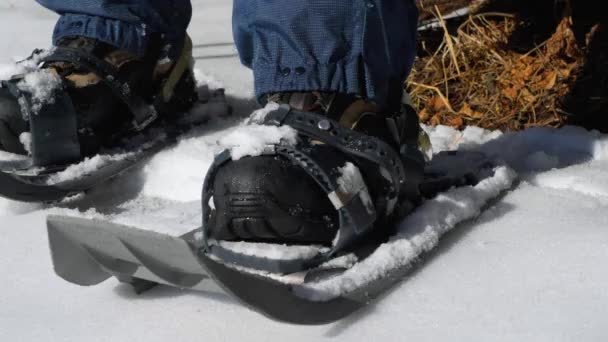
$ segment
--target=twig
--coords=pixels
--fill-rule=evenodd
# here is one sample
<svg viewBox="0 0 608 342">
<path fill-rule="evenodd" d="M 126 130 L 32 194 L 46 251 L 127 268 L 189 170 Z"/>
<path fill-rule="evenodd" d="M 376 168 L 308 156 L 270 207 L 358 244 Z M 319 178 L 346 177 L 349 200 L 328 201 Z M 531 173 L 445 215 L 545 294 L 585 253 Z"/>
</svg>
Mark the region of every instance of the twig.
<svg viewBox="0 0 608 342">
<path fill-rule="evenodd" d="M 456 113 L 453 109 L 450 103 L 438 87 L 430 86 L 412 81 L 410 81 L 409 84 L 436 92 L 448 110 L 453 113 Z"/>
<path fill-rule="evenodd" d="M 445 34 L 445 37 L 452 59 L 457 71 L 457 74 L 460 75 L 461 74 L 459 65 L 457 60 L 453 41 L 446 24 L 444 19 L 437 5 L 435 5 L 435 10 L 437 15 Z"/>
</svg>

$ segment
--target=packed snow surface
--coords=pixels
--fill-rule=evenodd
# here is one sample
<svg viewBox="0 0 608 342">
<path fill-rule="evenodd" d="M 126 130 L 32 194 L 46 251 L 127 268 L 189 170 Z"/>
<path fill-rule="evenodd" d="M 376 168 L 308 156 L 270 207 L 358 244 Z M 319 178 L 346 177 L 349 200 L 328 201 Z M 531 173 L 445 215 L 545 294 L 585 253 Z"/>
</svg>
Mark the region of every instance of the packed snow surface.
<svg viewBox="0 0 608 342">
<path fill-rule="evenodd" d="M 159 287 L 139 297 L 113 279 L 91 289 L 74 286 L 57 277 L 52 270 L 44 221 L 48 213 L 97 217 L 173 235 L 182 234 L 201 225 L 200 196 L 202 181 L 214 155 L 226 147 L 221 140 L 242 127 L 244 118 L 253 111 L 251 75 L 234 57 L 213 58 L 234 53 L 231 44 L 220 46 L 216 43 L 231 43 L 230 2 L 222 0 L 196 0 L 191 34 L 196 44 L 197 68 L 224 84 L 235 108 L 235 118 L 211 120 L 210 124 L 190 133 L 175 146 L 158 154 L 145 165 L 91 192 L 88 196 L 70 200 L 53 209 L 41 204 L 23 204 L 0 199 L 0 271 L 3 277 L 0 288 L 0 341 L 270 341 L 370 341 L 605 341 L 608 337 L 608 269 L 603 266 L 608 258 L 608 136 L 571 127 L 558 130 L 541 128 L 505 134 L 470 127 L 462 132 L 445 127 L 426 128 L 436 150 L 479 150 L 501 159 L 520 176 L 513 189 L 473 220 L 486 201 L 513 178 L 513 171 L 499 168 L 498 177 L 474 187 L 454 189 L 430 201 L 402 224 L 399 234 L 379 250 L 377 255 L 351 270 L 372 276 L 382 273 L 387 259 L 400 264 L 419 252 L 437 246 L 418 263 L 412 274 L 379 302 L 336 324 L 318 327 L 300 327 L 276 323 L 246 309 L 227 296 Z M 0 77 L 15 74 L 13 62 L 27 57 L 35 47 L 48 47 L 56 16 L 45 11 L 34 2 L 7 0 L 0 3 Z M 357 285 L 349 280 L 320 284 L 328 294 Z"/>
</svg>

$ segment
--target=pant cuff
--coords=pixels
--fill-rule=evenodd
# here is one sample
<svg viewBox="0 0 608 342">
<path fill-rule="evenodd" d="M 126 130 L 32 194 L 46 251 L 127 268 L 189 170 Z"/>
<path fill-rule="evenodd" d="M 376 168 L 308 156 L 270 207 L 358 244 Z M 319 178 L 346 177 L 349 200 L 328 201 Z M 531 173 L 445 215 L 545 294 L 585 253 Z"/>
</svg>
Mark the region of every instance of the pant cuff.
<svg viewBox="0 0 608 342">
<path fill-rule="evenodd" d="M 149 39 L 149 32 L 147 32 L 145 25 L 137 25 L 122 21 L 93 16 L 77 14 L 66 14 L 61 16 L 55 27 L 53 39 L 55 45 L 60 38 L 75 36 L 82 36 L 94 39 L 111 45 L 123 50 L 126 50 L 140 57 L 144 57 Z"/>
<path fill-rule="evenodd" d="M 361 75 L 361 70 L 359 61 L 357 59 L 348 61 L 340 61 L 334 64 L 294 65 L 282 65 L 279 63 L 255 63 L 254 74 L 256 95 L 260 99 L 267 94 L 279 92 L 296 92 L 319 91 L 334 92 L 350 94 L 358 94 L 371 98 L 375 97 L 375 92 L 366 91 L 365 75 Z"/>
</svg>

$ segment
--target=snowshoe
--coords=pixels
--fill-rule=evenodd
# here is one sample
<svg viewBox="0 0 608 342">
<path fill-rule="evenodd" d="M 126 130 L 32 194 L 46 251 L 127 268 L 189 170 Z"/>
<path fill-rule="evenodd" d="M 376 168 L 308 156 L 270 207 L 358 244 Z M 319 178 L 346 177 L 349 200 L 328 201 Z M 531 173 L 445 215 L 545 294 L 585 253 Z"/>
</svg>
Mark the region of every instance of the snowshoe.
<svg viewBox="0 0 608 342">
<path fill-rule="evenodd" d="M 36 51 L 25 63 L 38 66 L 26 73 L 0 83 L 0 158 L 0 196 L 16 200 L 41 202 L 56 201 L 87 190 L 101 182 L 117 175 L 169 144 L 191 124 L 200 122 L 189 120 L 187 125 L 180 121 L 199 98 L 192 70 L 192 43 L 188 38 L 180 57 L 174 61 L 164 58 L 160 39 L 154 37 L 145 56 L 140 58 L 101 42 L 83 37 L 72 37 L 61 41 L 49 52 Z M 228 111 L 222 91 L 206 91 L 201 100 L 222 114 Z M 95 169 L 85 164 L 94 158 Z"/>
<path fill-rule="evenodd" d="M 72 217 L 50 216 L 47 223 L 52 260 L 56 274 L 69 282 L 84 286 L 93 286 L 113 277 L 125 283 L 131 284 L 138 293 L 148 290 L 159 284 L 207 292 L 223 291 L 245 305 L 275 320 L 298 324 L 325 324 L 339 320 L 363 308 L 406 277 L 418 262 L 437 245 L 440 237 L 463 221 L 472 219 L 513 184 L 516 176 L 511 170 L 476 152 L 449 152 L 439 154 L 428 164 L 425 172 L 428 178 L 421 184 L 428 194 L 432 191 L 443 191 L 440 196 L 426 200 L 423 205 L 401 222 L 395 234 L 383 244 L 370 240 L 352 253 L 340 255 L 325 263 L 302 272 L 263 271 L 256 267 L 262 266 L 266 268 L 274 262 L 277 269 L 283 269 L 314 253 L 327 251 L 327 247 L 310 246 L 306 248 L 265 243 L 222 243 L 224 247 L 252 257 L 248 262 L 251 267 L 219 257 L 207 250 L 203 227 L 179 237 L 104 221 Z M 254 255 L 259 263 L 254 266 Z"/>
</svg>

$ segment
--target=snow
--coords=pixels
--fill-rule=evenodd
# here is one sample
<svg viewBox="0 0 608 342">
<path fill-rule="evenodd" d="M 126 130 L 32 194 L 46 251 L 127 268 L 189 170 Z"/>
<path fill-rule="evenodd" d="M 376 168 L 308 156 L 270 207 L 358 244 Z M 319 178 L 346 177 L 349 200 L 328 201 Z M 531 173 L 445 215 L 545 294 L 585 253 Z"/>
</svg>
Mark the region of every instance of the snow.
<svg viewBox="0 0 608 342">
<path fill-rule="evenodd" d="M 465 220 L 477 217 L 486 204 L 497 197 L 503 191 L 509 189 L 517 178 L 517 174 L 509 168 L 504 166 L 495 169 L 495 175 L 481 182 L 473 187 L 464 187 L 453 189 L 425 203 L 401 223 L 395 236 L 387 243 L 378 248 L 372 255 L 349 270 L 343 275 L 323 282 L 305 286 L 296 290 L 302 295 L 316 301 L 329 300 L 362 287 L 372 281 L 389 274 L 391 270 L 413 265 L 423 253 L 431 251 L 439 242 L 440 237 Z"/>
<path fill-rule="evenodd" d="M 199 69 L 195 69 L 194 71 L 194 75 L 197 81 L 197 85 L 198 87 L 207 86 L 214 89 L 220 88 L 224 88 L 225 86 L 221 81 Z"/>
<path fill-rule="evenodd" d="M 43 69 L 25 74 L 24 79 L 19 82 L 17 86 L 20 90 L 31 94 L 31 111 L 35 116 L 41 110 L 43 106 L 50 103 L 54 103 L 55 99 L 53 96 L 54 92 L 61 86 L 62 82 L 60 77 L 56 74 L 48 70 Z"/>
<path fill-rule="evenodd" d="M 13 58 L 11 63 L 0 65 L 0 79 L 4 80 L 11 79 L 15 75 L 24 75 L 33 72 L 37 71 L 37 67 L 41 60 L 51 52 L 53 48 L 49 47 L 48 48 L 38 53 L 34 53 L 31 59 L 27 59 L 27 55 L 17 58 Z M 35 81 L 33 77 L 30 77 L 30 81 L 34 82 Z M 35 83 L 31 85 L 35 87 Z"/>
<path fill-rule="evenodd" d="M 25 150 L 29 154 L 33 153 L 32 152 L 32 137 L 31 133 L 27 132 L 25 132 L 20 134 L 19 139 Z"/>
<path fill-rule="evenodd" d="M 227 296 L 160 287 L 138 297 L 127 287 L 112 280 L 96 287 L 84 288 L 67 283 L 53 274 L 44 221 L 46 214 L 72 214 L 103 218 L 174 235 L 182 234 L 201 225 L 200 195 L 204 173 L 223 146 L 220 141 L 244 123 L 243 119 L 252 112 L 252 80 L 249 71 L 239 65 L 237 57 L 206 58 L 233 52 L 233 46 L 215 47 L 211 43 L 231 43 L 229 0 L 196 0 L 191 34 L 196 44 L 197 68 L 205 72 L 209 80 L 221 80 L 235 108 L 236 118 L 218 118 L 184 138 L 179 144 L 158 154 L 144 165 L 86 195 L 53 208 L 40 204 L 24 204 L 0 199 L 0 271 L 4 280 L 0 283 L 0 341 L 195 341 L 265 341 L 272 340 L 307 341 L 335 340 L 354 341 L 454 341 L 605 341 L 608 337 L 608 302 L 606 262 L 608 251 L 608 136 L 572 127 L 561 129 L 531 129 L 521 133 L 490 132 L 471 127 L 462 132 L 445 127 L 427 128 L 436 152 L 450 149 L 481 150 L 505 161 L 521 177 L 515 188 L 490 206 L 479 218 L 469 220 L 495 190 L 507 185 L 512 173 L 504 168 L 492 182 L 475 188 L 455 189 L 428 203 L 405 223 L 399 237 L 389 242 L 375 258 L 393 257 L 395 263 L 407 262 L 414 254 L 439 244 L 425 256 L 414 272 L 379 302 L 336 324 L 318 327 L 301 327 L 277 323 L 248 310 Z M 0 72 L 12 68 L 8 63 L 28 56 L 34 47 L 48 47 L 55 17 L 31 1 L 4 0 L 0 6 Z M 382 270 L 370 258 L 369 263 L 357 265 L 358 271 L 371 277 Z M 351 286 L 346 281 L 316 284 L 330 291 Z"/>
<path fill-rule="evenodd" d="M 253 256 L 275 260 L 287 260 L 310 259 L 328 250 L 329 249 L 317 246 L 291 246 L 276 244 L 237 242 L 233 242 L 223 241 L 218 243 L 222 248 L 245 255 Z"/>
<path fill-rule="evenodd" d="M 358 168 L 351 162 L 347 162 L 343 167 L 339 169 L 341 176 L 338 178 L 337 183 L 340 187 L 342 191 L 348 194 L 355 194 L 360 191 L 362 187 L 365 183 L 361 174 Z"/>
<path fill-rule="evenodd" d="M 56 184 L 70 180 L 74 180 L 87 175 L 113 162 L 124 160 L 135 155 L 132 153 L 126 153 L 122 154 L 105 155 L 103 154 L 85 158 L 82 162 L 70 166 L 62 171 L 52 175 L 47 181 L 48 184 Z"/>
<path fill-rule="evenodd" d="M 289 145 L 295 145 L 297 133 L 293 128 L 286 126 L 271 126 L 252 124 L 244 126 L 237 130 L 235 130 L 219 140 L 220 144 L 229 148 L 233 160 L 238 160 L 247 156 L 258 156 L 263 154 L 269 147 L 282 142 Z"/>
<path fill-rule="evenodd" d="M 224 149 L 229 149 L 233 160 L 238 160 L 247 156 L 258 156 L 263 154 L 277 144 L 292 145 L 296 145 L 297 132 L 292 128 L 288 126 L 278 126 L 263 125 L 264 119 L 269 113 L 278 109 L 280 105 L 270 102 L 263 108 L 254 111 L 239 127 L 220 139 L 219 143 Z"/>
<path fill-rule="evenodd" d="M 330 199 L 336 208 L 342 208 L 345 204 L 341 201 L 347 201 L 351 198 L 357 195 L 361 198 L 363 204 L 370 213 L 373 213 L 374 209 L 374 205 L 360 170 L 352 162 L 346 162 L 342 168 L 339 168 L 340 176 L 337 180 L 338 187 L 337 192 L 341 193 L 337 196 L 330 196 Z M 340 240 L 338 235 L 334 240 L 334 245 Z"/>
<path fill-rule="evenodd" d="M 477 149 L 492 156 L 500 157 L 519 172 L 544 171 L 553 168 L 567 167 L 576 164 L 593 161 L 602 160 L 608 158 L 608 137 L 594 131 L 590 132 L 578 127 L 567 127 L 558 130 L 547 128 L 532 128 L 520 133 L 512 133 L 488 132 L 476 127 L 468 127 L 462 133 L 448 127 L 427 128 L 427 132 L 431 134 L 431 140 L 435 151 L 458 149 L 468 150 Z"/>
<path fill-rule="evenodd" d="M 280 105 L 274 102 L 269 102 L 265 107 L 254 111 L 250 117 L 248 119 L 248 123 L 263 124 L 268 114 L 280 108 Z"/>
<path fill-rule="evenodd" d="M 27 160 L 27 157 L 21 155 L 10 153 L 4 151 L 0 151 L 0 161 L 18 161 Z"/>
</svg>

